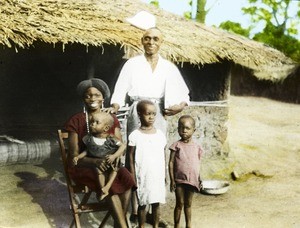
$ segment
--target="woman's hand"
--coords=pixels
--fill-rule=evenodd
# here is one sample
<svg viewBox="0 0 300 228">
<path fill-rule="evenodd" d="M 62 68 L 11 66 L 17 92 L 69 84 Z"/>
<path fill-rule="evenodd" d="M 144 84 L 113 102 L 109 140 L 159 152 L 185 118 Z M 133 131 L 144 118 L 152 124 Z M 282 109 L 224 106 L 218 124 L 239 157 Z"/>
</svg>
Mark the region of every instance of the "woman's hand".
<svg viewBox="0 0 300 228">
<path fill-rule="evenodd" d="M 101 172 L 105 172 L 109 167 L 110 166 L 105 159 L 96 159 L 96 164 L 97 168 L 99 168 Z"/>
<path fill-rule="evenodd" d="M 117 109 L 116 111 L 113 107 L 107 107 L 109 108 L 105 108 L 101 109 L 101 111 L 112 114 L 116 114 L 117 113 Z"/>
<path fill-rule="evenodd" d="M 105 112 L 113 114 L 117 114 L 118 111 L 120 107 L 118 104 L 114 103 L 113 103 L 111 107 L 105 108 L 102 109 L 103 112 Z"/>
</svg>

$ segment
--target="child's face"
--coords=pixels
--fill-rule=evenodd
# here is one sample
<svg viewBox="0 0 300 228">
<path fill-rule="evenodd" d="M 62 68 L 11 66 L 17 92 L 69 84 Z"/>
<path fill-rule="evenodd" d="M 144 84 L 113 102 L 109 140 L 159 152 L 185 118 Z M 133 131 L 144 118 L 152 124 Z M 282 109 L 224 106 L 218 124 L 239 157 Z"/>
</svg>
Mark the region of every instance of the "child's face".
<svg viewBox="0 0 300 228">
<path fill-rule="evenodd" d="M 150 126 L 154 124 L 156 116 L 156 108 L 155 106 L 150 104 L 146 104 L 143 110 L 139 115 L 142 127 L 143 126 Z"/>
<path fill-rule="evenodd" d="M 181 139 L 186 140 L 190 139 L 195 131 L 195 128 L 191 120 L 189 119 L 184 119 L 180 121 L 178 127 L 178 132 L 181 138 Z"/>
<path fill-rule="evenodd" d="M 97 134 L 105 132 L 109 129 L 109 127 L 107 123 L 106 118 L 100 115 L 92 115 L 90 122 L 90 130 L 92 134 Z"/>
</svg>

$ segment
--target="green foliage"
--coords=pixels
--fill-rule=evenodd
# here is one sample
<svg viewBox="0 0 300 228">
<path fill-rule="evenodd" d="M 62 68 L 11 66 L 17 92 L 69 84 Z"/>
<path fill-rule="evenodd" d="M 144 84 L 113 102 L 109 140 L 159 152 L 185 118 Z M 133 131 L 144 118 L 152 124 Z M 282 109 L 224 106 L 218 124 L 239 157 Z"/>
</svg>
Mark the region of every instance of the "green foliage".
<svg viewBox="0 0 300 228">
<path fill-rule="evenodd" d="M 156 6 L 158 9 L 159 7 L 159 0 L 152 0 L 149 4 Z"/>
<path fill-rule="evenodd" d="M 183 16 L 187 19 L 192 19 L 192 15 L 190 11 L 187 11 L 183 13 Z"/>
<path fill-rule="evenodd" d="M 254 35 L 253 39 L 257 41 L 262 42 L 271 46 L 281 51 L 294 60 L 300 63 L 300 43 L 294 36 L 299 33 L 298 28 L 300 21 L 300 3 L 298 3 L 298 9 L 296 15 L 291 15 L 289 10 L 292 0 L 248 0 L 250 6 L 242 8 L 244 14 L 248 14 L 250 16 L 252 23 L 252 27 L 256 26 L 260 23 L 264 23 L 264 30 Z"/>
<path fill-rule="evenodd" d="M 300 63 L 300 41 L 295 38 L 291 36 L 284 34 L 284 31 L 282 27 L 277 27 L 271 24 L 268 24 L 264 29 L 262 32 L 256 34 L 253 38 L 254 40 L 268 44 L 268 45 L 281 51 L 286 55 L 293 59 L 295 61 L 299 63 Z"/>
<path fill-rule="evenodd" d="M 289 10 L 292 0 L 248 0 L 250 6 L 242 8 L 242 10 L 245 15 L 249 15 L 252 23 L 248 28 L 242 28 L 240 24 L 235 22 L 227 21 L 220 24 L 220 28 L 242 35 L 248 37 L 250 36 L 252 30 L 262 24 L 264 25 L 264 29 L 260 32 L 256 33 L 253 38 L 255 40 L 266 44 L 281 51 L 294 60 L 300 64 L 300 42 L 294 36 L 299 33 L 300 15 L 300 1 L 298 4 L 298 9 L 295 15 L 289 15 L 290 11 Z"/>
<path fill-rule="evenodd" d="M 300 22 L 299 18 L 300 14 L 300 2 L 298 5 L 298 12 L 294 15 L 289 15 L 290 13 L 289 9 L 293 0 L 248 0 L 250 6 L 242 8 L 242 10 L 245 14 L 249 15 L 254 26 L 260 23 L 264 23 L 266 27 L 272 25 L 278 27 L 282 27 L 286 35 L 297 35 L 298 31 L 297 26 L 299 26 Z"/>
<path fill-rule="evenodd" d="M 246 28 L 246 29 L 242 27 L 240 23 L 228 21 L 224 22 L 223 22 L 218 26 L 223 29 L 234 33 L 239 34 L 243 36 L 248 37 L 250 36 L 250 30 L 251 30 L 250 28 Z"/>
</svg>

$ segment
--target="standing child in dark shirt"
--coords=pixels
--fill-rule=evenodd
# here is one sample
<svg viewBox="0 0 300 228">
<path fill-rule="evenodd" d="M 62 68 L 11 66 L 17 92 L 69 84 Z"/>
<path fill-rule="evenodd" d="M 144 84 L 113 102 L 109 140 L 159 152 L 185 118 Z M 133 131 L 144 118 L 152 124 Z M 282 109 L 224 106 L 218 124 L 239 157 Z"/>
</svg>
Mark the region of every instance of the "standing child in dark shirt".
<svg viewBox="0 0 300 228">
<path fill-rule="evenodd" d="M 200 170 L 200 157 L 202 152 L 201 147 L 192 140 L 192 136 L 195 131 L 195 121 L 190 115 L 184 115 L 179 118 L 178 123 L 178 132 L 181 139 L 178 141 L 173 143 L 169 148 L 171 153 L 169 163 L 170 185 L 170 190 L 171 192 L 175 191 L 176 201 L 176 205 L 174 211 L 174 227 L 179 228 L 181 212 L 184 206 L 184 210 L 186 225 L 186 227 L 191 227 L 191 208 L 193 196 L 195 191 L 199 191 L 201 189 Z"/>
</svg>

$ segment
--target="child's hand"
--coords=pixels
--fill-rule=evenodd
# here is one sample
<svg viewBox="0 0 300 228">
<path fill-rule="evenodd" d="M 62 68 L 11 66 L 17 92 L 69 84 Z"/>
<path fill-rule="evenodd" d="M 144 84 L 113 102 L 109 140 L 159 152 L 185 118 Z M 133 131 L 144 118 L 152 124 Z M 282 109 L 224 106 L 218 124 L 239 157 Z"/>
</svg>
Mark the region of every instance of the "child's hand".
<svg viewBox="0 0 300 228">
<path fill-rule="evenodd" d="M 199 189 L 202 190 L 203 190 L 203 185 L 201 179 L 199 182 Z"/>
<path fill-rule="evenodd" d="M 176 188 L 176 186 L 175 182 L 171 181 L 170 184 L 170 192 L 174 192 Z"/>
<path fill-rule="evenodd" d="M 106 157 L 106 161 L 110 164 L 112 164 L 115 160 L 117 158 L 113 155 L 107 155 Z"/>
<path fill-rule="evenodd" d="M 78 157 L 74 157 L 72 161 L 74 166 L 76 166 L 78 162 L 79 158 L 78 160 Z"/>
</svg>

